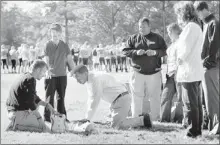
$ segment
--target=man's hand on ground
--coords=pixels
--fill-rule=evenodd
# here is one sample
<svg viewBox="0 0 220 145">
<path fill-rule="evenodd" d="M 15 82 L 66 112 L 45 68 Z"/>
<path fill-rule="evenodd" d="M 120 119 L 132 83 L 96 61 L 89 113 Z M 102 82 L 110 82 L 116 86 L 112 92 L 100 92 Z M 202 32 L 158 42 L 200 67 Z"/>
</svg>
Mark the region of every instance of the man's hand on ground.
<svg viewBox="0 0 220 145">
<path fill-rule="evenodd" d="M 91 121 L 87 119 L 83 119 L 78 121 L 83 124 L 84 123 L 89 122 Z"/>
<path fill-rule="evenodd" d="M 47 106 L 47 108 L 52 114 L 56 114 L 56 112 L 54 108 L 53 108 L 51 104 L 47 104 L 46 108 Z"/>
</svg>

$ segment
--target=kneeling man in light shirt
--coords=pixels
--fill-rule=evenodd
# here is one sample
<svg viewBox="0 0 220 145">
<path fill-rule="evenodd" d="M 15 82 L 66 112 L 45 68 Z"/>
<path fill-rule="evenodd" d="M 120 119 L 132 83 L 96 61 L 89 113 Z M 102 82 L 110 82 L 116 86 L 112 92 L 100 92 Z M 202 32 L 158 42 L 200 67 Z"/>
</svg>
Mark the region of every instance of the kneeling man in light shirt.
<svg viewBox="0 0 220 145">
<path fill-rule="evenodd" d="M 80 66 L 76 66 L 74 72 L 76 80 L 81 84 L 86 84 L 87 86 L 88 93 L 89 97 L 88 104 L 88 110 L 86 115 L 84 121 L 91 121 L 95 113 L 101 99 L 102 99 L 107 102 L 111 103 L 110 109 L 111 113 L 112 120 L 111 125 L 114 128 L 122 129 L 126 129 L 132 127 L 139 127 L 143 126 L 148 127 L 152 127 L 152 122 L 151 122 L 149 114 L 144 114 L 138 117 L 133 118 L 129 118 L 128 115 L 130 108 L 131 102 L 131 98 L 129 93 L 125 85 L 125 84 L 122 83 L 118 81 L 112 76 L 106 73 L 102 72 L 92 72 L 88 71 L 88 68 L 84 65 L 78 65 Z"/>
</svg>

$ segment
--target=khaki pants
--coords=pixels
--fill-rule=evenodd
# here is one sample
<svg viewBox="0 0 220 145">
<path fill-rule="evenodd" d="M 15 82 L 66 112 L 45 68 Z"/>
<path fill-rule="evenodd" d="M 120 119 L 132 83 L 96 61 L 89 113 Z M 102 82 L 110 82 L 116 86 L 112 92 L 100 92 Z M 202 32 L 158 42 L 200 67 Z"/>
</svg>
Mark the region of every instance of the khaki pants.
<svg viewBox="0 0 220 145">
<path fill-rule="evenodd" d="M 157 72 L 156 74 L 148 75 L 144 75 L 137 72 L 134 72 L 131 80 L 131 84 L 132 100 L 131 108 L 132 110 L 132 117 L 136 117 L 142 114 L 149 113 L 153 122 L 159 120 L 160 116 L 160 99 L 161 91 L 162 79 L 161 72 Z"/>
<path fill-rule="evenodd" d="M 113 120 L 111 126 L 112 124 L 112 127 L 120 129 L 126 129 L 131 127 L 135 127 L 144 126 L 143 120 L 143 116 L 139 117 L 129 118 L 128 115 L 130 109 L 131 103 L 131 98 L 130 93 L 119 98 L 113 103 L 112 103 L 110 108 L 111 112 L 111 115 Z"/>
<path fill-rule="evenodd" d="M 8 112 L 8 117 L 11 122 L 10 123 L 7 129 L 7 131 L 11 131 L 9 130 L 15 131 L 20 130 L 18 131 L 23 131 L 40 132 L 50 132 L 50 131 L 49 127 L 47 127 L 42 118 L 39 112 L 36 110 L 32 111 L 26 110 L 24 111 L 22 111 Z"/>
</svg>

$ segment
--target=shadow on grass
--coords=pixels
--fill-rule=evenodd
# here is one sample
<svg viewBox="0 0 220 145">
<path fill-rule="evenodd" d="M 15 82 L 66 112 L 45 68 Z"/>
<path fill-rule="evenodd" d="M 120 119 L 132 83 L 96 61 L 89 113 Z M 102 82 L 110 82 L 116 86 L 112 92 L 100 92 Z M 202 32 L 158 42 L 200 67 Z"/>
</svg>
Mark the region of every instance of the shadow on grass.
<svg viewBox="0 0 220 145">
<path fill-rule="evenodd" d="M 178 131 L 182 128 L 174 125 L 160 124 L 154 124 L 152 128 L 140 127 L 142 128 L 137 128 L 134 130 L 141 130 L 139 131 L 148 130 L 152 132 L 165 132 L 163 133 L 168 132 Z"/>
<path fill-rule="evenodd" d="M 220 139 L 220 135 L 204 135 L 204 139 L 205 138 L 208 140 L 212 140 L 216 139 L 219 140 Z"/>
</svg>

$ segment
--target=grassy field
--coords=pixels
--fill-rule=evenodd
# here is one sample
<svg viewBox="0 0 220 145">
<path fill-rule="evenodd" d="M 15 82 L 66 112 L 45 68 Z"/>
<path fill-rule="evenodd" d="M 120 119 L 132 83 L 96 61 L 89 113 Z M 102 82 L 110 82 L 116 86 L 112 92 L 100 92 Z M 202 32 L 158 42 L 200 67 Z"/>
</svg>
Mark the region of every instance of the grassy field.
<svg viewBox="0 0 220 145">
<path fill-rule="evenodd" d="M 182 129 L 179 124 L 163 123 L 154 122 L 154 127 L 149 130 L 143 129 L 121 130 L 115 130 L 110 128 L 106 117 L 109 113 L 108 104 L 104 102 L 100 103 L 98 110 L 94 118 L 95 122 L 95 126 L 99 132 L 91 135 L 69 133 L 61 134 L 36 133 L 24 132 L 6 132 L 4 131 L 8 123 L 5 105 L 9 90 L 11 85 L 18 75 L 12 74 L 2 74 L 1 77 L 1 144 L 82 144 L 121 144 L 180 144 L 219 144 L 219 136 L 208 136 L 208 131 L 203 131 L 203 136 L 195 139 L 185 139 L 184 137 L 186 130 Z M 68 82 L 66 94 L 66 103 L 67 115 L 70 120 L 77 120 L 83 118 L 86 110 L 86 104 L 87 94 L 85 86 L 78 84 L 74 79 L 69 77 Z M 44 81 L 42 80 L 37 82 L 37 92 L 40 97 L 44 100 Z M 130 76 L 130 74 L 124 73 L 111 73 L 118 79 L 122 81 L 126 82 Z M 43 108 L 40 108 L 40 112 L 43 113 Z"/>
</svg>

